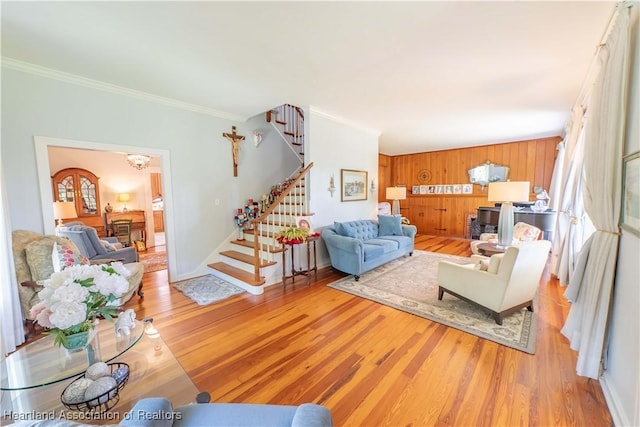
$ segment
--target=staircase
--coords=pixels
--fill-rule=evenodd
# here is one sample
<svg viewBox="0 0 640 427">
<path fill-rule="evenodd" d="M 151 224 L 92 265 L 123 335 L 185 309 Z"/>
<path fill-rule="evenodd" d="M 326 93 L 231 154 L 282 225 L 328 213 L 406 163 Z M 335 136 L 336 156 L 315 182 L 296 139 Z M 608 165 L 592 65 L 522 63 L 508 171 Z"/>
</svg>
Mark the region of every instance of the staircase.
<svg viewBox="0 0 640 427">
<path fill-rule="evenodd" d="M 304 116 L 301 108 L 286 104 L 266 113 L 266 121 L 272 124 L 287 145 L 291 148 L 301 161 L 301 169 L 284 182 L 285 187 L 258 218 L 252 220 L 249 229 L 245 229 L 245 240 L 232 240 L 230 249 L 219 252 L 224 260 L 207 265 L 215 274 L 256 294 L 262 293 L 262 287 L 266 282 L 263 272 L 268 268 L 277 269 L 282 259 L 283 247 L 277 242 L 275 235 L 281 230 L 294 226 L 296 217 L 313 215 L 308 210 L 308 199 L 306 191 L 306 184 L 309 172 L 314 163 L 304 166 Z"/>
<path fill-rule="evenodd" d="M 284 104 L 266 113 L 266 121 L 272 125 L 277 132 L 301 161 L 301 164 L 304 168 L 304 111 L 299 107 L 288 104 Z"/>
</svg>

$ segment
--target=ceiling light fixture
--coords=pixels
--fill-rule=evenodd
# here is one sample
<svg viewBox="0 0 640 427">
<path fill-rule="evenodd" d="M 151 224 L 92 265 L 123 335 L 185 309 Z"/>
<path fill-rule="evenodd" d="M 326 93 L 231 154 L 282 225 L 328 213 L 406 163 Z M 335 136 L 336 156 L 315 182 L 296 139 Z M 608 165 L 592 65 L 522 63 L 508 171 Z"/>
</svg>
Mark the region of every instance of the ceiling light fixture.
<svg viewBox="0 0 640 427">
<path fill-rule="evenodd" d="M 129 154 L 131 155 L 127 155 L 127 160 L 130 165 L 138 170 L 141 170 L 149 166 L 150 162 L 150 157 L 145 155 L 139 154 Z"/>
</svg>

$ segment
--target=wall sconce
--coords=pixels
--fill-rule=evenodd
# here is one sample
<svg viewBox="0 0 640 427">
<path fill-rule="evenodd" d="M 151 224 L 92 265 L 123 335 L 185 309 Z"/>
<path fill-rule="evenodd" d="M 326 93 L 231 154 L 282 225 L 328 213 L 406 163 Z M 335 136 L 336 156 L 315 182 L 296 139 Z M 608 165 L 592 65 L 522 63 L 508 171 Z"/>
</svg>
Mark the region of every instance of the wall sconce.
<svg viewBox="0 0 640 427">
<path fill-rule="evenodd" d="M 371 180 L 371 184 L 370 189 L 371 192 L 375 192 L 376 190 L 375 182 L 375 178 Z"/>
<path fill-rule="evenodd" d="M 263 138 L 263 132 L 259 130 L 256 130 L 252 131 L 252 138 L 256 147 L 260 144 Z"/>
<path fill-rule="evenodd" d="M 330 179 L 328 190 L 330 192 L 331 196 L 332 198 L 333 196 L 333 195 L 336 190 L 336 188 L 334 182 L 334 176 L 335 175 L 331 174 Z"/>
</svg>

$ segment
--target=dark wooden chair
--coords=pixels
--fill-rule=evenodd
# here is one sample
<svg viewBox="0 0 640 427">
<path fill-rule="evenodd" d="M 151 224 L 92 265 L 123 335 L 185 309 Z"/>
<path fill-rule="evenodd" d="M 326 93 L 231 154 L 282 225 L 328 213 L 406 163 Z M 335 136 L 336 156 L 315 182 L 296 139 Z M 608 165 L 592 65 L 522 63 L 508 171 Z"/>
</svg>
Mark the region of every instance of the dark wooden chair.
<svg viewBox="0 0 640 427">
<path fill-rule="evenodd" d="M 124 246 L 131 246 L 132 242 L 131 234 L 132 226 L 132 219 L 118 219 L 116 220 L 112 220 L 111 227 L 112 235 L 116 237 Z"/>
</svg>

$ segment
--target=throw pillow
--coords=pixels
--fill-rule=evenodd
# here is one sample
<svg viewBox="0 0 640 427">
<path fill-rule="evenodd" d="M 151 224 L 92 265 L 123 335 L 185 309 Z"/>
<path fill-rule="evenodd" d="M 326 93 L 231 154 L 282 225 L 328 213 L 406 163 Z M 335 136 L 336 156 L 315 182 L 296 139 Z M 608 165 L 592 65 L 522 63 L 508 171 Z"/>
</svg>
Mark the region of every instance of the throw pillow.
<svg viewBox="0 0 640 427">
<path fill-rule="evenodd" d="M 54 245 L 52 255 L 53 268 L 55 272 L 60 272 L 65 268 L 71 266 L 80 264 L 89 265 L 89 260 L 80 253 L 67 245 L 56 243 Z"/>
<path fill-rule="evenodd" d="M 116 247 L 109 242 L 105 240 L 100 240 L 100 242 L 105 249 L 109 252 L 115 251 L 116 249 Z"/>
<path fill-rule="evenodd" d="M 401 223 L 401 217 L 392 215 L 378 215 L 379 228 L 378 235 L 381 236 L 399 236 L 403 235 Z"/>
<path fill-rule="evenodd" d="M 349 237 L 354 237 L 353 233 L 350 233 L 349 227 L 345 226 L 344 223 L 338 222 L 334 222 L 334 227 L 336 231 L 336 233 L 342 236 Z"/>
<path fill-rule="evenodd" d="M 31 273 L 31 278 L 35 281 L 48 279 L 54 271 L 51 258 L 51 252 L 54 242 L 50 240 L 42 240 L 33 242 L 26 246 L 25 250 L 27 262 Z"/>
</svg>

